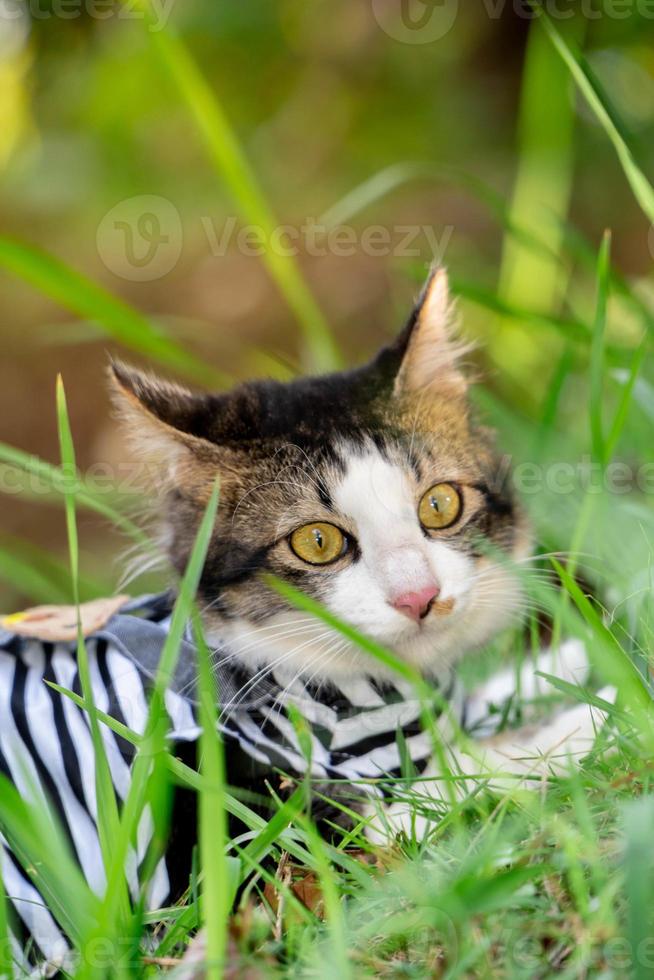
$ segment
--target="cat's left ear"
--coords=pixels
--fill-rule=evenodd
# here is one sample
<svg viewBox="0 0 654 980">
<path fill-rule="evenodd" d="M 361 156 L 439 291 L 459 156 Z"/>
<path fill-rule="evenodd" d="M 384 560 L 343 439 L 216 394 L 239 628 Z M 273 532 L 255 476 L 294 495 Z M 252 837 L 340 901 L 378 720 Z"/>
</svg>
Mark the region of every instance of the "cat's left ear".
<svg viewBox="0 0 654 980">
<path fill-rule="evenodd" d="M 431 389 L 453 395 L 465 395 L 468 385 L 460 366 L 460 358 L 471 347 L 455 337 L 453 305 L 450 296 L 447 273 L 443 267 L 435 267 L 431 272 L 405 329 L 399 340 L 401 361 L 395 382 L 395 393 L 399 395 L 415 394 Z"/>
<path fill-rule="evenodd" d="M 200 434 L 206 429 L 207 396 L 194 394 L 182 386 L 165 381 L 117 361 L 111 361 L 109 374 L 112 398 L 127 434 L 141 461 L 147 464 L 149 475 L 163 488 L 185 486 L 202 496 L 210 492 L 217 473 L 223 469 L 224 460 L 217 446 Z"/>
</svg>

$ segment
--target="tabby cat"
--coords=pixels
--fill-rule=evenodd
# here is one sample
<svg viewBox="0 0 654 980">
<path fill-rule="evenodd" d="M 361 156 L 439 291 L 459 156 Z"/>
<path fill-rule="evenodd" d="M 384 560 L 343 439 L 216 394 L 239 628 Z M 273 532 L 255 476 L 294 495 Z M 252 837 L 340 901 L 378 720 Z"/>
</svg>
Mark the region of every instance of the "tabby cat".
<svg viewBox="0 0 654 980">
<path fill-rule="evenodd" d="M 488 734 L 488 698 L 482 693 L 462 703 L 452 691 L 452 668 L 465 653 L 482 646 L 513 619 L 521 606 L 520 563 L 529 559 L 531 540 L 527 519 L 500 464 L 491 433 L 473 420 L 461 359 L 468 348 L 457 338 L 446 272 L 433 269 L 404 330 L 366 366 L 350 371 L 283 383 L 256 380 L 219 395 L 198 395 L 117 364 L 113 368 L 116 401 L 140 454 L 155 465 L 163 489 L 160 502 L 169 554 L 179 573 L 184 568 L 216 474 L 222 483 L 219 519 L 199 590 L 208 639 L 257 681 L 267 679 L 301 699 L 308 683 L 333 699 L 358 688 L 364 705 L 368 683 L 385 684 L 398 679 L 352 641 L 307 619 L 272 589 L 262 586 L 261 571 L 273 572 L 324 604 L 337 617 L 389 649 L 449 692 L 451 711 L 459 721 Z M 535 731 L 514 732 L 465 759 L 457 752 L 455 768 L 477 772 L 481 764 L 523 773 L 561 767 L 566 756 L 584 754 L 591 746 L 597 721 L 584 706 Z M 579 643 L 569 642 L 557 653 L 549 653 L 534 668 L 582 681 L 588 670 L 585 653 Z M 511 671 L 494 680 L 488 690 L 496 703 L 509 699 L 518 681 L 522 691 L 536 690 L 535 669 L 527 666 L 520 682 Z M 426 746 L 417 736 L 419 758 Z M 394 769 L 385 757 L 384 772 Z"/>
</svg>

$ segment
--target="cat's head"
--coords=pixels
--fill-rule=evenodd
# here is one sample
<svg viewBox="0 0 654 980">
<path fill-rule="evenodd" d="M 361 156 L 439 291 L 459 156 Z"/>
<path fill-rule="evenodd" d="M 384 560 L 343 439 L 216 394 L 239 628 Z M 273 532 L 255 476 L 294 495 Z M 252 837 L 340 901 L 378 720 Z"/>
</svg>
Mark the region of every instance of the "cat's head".
<svg viewBox="0 0 654 980">
<path fill-rule="evenodd" d="M 525 552 L 529 535 L 505 486 L 500 485 L 490 437 L 470 420 L 465 379 L 458 364 L 462 348 L 452 339 L 450 302 L 445 272 L 433 272 L 401 336 L 364 368 L 284 383 L 268 380 L 249 382 L 221 395 L 196 394 L 117 364 L 113 368 L 116 398 L 144 459 L 155 460 L 160 474 L 160 505 L 173 565 L 183 571 L 216 475 L 220 477 L 221 493 L 218 520 L 201 581 L 200 598 L 209 638 L 218 639 L 247 665 L 273 663 L 315 678 L 375 671 L 371 657 L 290 606 L 262 582 L 261 571 L 268 570 L 324 603 L 334 614 L 425 671 L 435 670 L 489 639 L 515 612 L 519 588 L 505 561 Z"/>
</svg>

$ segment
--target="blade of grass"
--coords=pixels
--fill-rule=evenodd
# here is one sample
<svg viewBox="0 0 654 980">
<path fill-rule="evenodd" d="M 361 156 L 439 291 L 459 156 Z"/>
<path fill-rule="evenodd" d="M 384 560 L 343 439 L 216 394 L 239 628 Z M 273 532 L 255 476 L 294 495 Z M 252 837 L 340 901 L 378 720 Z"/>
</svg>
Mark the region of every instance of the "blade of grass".
<svg viewBox="0 0 654 980">
<path fill-rule="evenodd" d="M 209 385 L 220 385 L 223 379 L 202 360 L 189 353 L 185 348 L 164 335 L 144 316 L 102 287 L 42 250 L 0 235 L 0 266 L 33 286 L 67 309 L 81 317 L 101 326 L 106 334 L 129 349 L 151 358 L 164 366 L 183 372 L 190 378 Z"/>
<path fill-rule="evenodd" d="M 509 234 L 504 240 L 498 294 L 510 307 L 529 306 L 542 312 L 555 311 L 565 291 L 567 271 L 560 260 L 562 241 L 560 221 L 567 214 L 572 184 L 574 115 L 568 73 L 535 23 L 529 32 L 521 90 L 518 131 L 519 152 L 518 165 L 509 213 L 510 224 L 528 231 L 546 245 L 546 250 L 538 252 Z M 583 38 L 586 20 L 578 15 L 566 20 L 565 35 L 573 39 Z"/>
<path fill-rule="evenodd" d="M 591 338 L 591 330 L 585 322 L 577 318 L 544 313 L 537 310 L 520 307 L 506 302 L 492 291 L 466 281 L 454 279 L 451 284 L 452 292 L 506 319 L 514 319 L 520 322 L 554 329 L 563 335 L 565 340 L 588 344 Z"/>
<path fill-rule="evenodd" d="M 289 826 L 301 811 L 305 799 L 303 786 L 299 786 L 288 799 L 282 805 L 265 825 L 260 832 L 240 853 L 242 858 L 250 863 L 258 863 L 266 856 L 272 844 L 276 842 L 283 830 Z"/>
<path fill-rule="evenodd" d="M 281 579 L 266 573 L 262 578 L 272 589 L 284 597 L 296 608 L 308 612 L 350 640 L 386 667 L 400 675 L 424 693 L 432 691 L 425 683 L 418 671 L 383 647 L 334 615 L 330 611 L 307 595 Z"/>
<path fill-rule="evenodd" d="M 12 946 L 10 938 L 10 934 L 7 911 L 7 901 L 2 874 L 0 874 L 0 977 L 12 980 L 14 976 Z"/>
<path fill-rule="evenodd" d="M 546 679 L 550 685 L 564 694 L 574 698 L 581 703 L 590 705 L 608 713 L 612 716 L 627 721 L 628 717 L 626 713 L 617 709 L 615 705 L 597 696 L 590 691 L 583 688 L 575 684 L 568 682 L 542 671 L 536 671 L 535 675 Z"/>
<path fill-rule="evenodd" d="M 78 864 L 71 854 L 63 834 L 53 814 L 48 808 L 42 793 L 34 792 L 34 803 L 27 803 L 12 782 L 0 773 L 0 827 L 12 850 L 41 894 L 48 908 L 66 934 L 78 948 L 82 946 L 84 937 L 93 925 L 99 902 L 84 879 Z"/>
<path fill-rule="evenodd" d="M 345 980 L 353 976 L 348 955 L 348 936 L 343 904 L 344 900 L 339 892 L 338 879 L 330 863 L 325 845 L 313 822 L 308 817 L 299 815 L 298 819 L 304 830 L 314 861 L 320 884 L 330 939 L 330 956 L 328 962 L 323 964 L 323 976 Z M 326 967 L 332 967 L 329 971 Z"/>
<path fill-rule="evenodd" d="M 598 254 L 596 270 L 597 285 L 596 304 L 591 350 L 590 379 L 590 407 L 591 451 L 594 461 L 603 466 L 605 452 L 602 419 L 602 401 L 605 348 L 605 333 L 610 267 L 610 234 L 605 232 Z M 577 567 L 578 554 L 582 547 L 596 504 L 596 496 L 587 492 L 583 499 L 572 537 L 568 567 L 568 574 L 573 578 Z M 560 608 L 555 618 L 553 626 L 553 644 L 558 643 L 560 637 L 561 620 L 569 599 L 568 591 L 564 591 L 561 596 Z"/>
<path fill-rule="evenodd" d="M 279 226 L 216 93 L 211 89 L 181 39 L 169 30 L 157 29 L 151 0 L 135 0 L 135 4 L 144 14 L 149 38 L 163 67 L 186 104 L 205 144 L 214 167 L 224 181 L 246 220 L 260 229 L 267 244 L 262 256 L 270 274 L 300 324 L 309 357 L 309 366 L 315 369 L 329 369 L 339 365 L 340 357 L 328 325 L 314 297 L 302 276 L 294 258 L 283 250 L 271 246 L 271 237 Z"/>
<path fill-rule="evenodd" d="M 639 672 L 616 638 L 604 623 L 588 598 L 568 570 L 554 558 L 549 559 L 581 615 L 593 632 L 594 645 L 589 647 L 589 656 L 607 682 L 615 685 L 618 691 L 620 705 L 631 710 L 642 734 L 650 744 L 654 739 L 652 724 L 654 706 L 648 690 Z"/>
<path fill-rule="evenodd" d="M 486 207 L 506 232 L 536 252 L 551 259 L 560 259 L 533 231 L 518 226 L 513 223 L 503 197 L 492 188 L 475 176 L 456 169 L 424 163 L 407 161 L 385 168 L 355 187 L 326 211 L 318 218 L 317 225 L 329 230 L 350 221 L 387 194 L 413 180 L 438 180 L 461 188 Z M 424 280 L 424 265 L 416 266 L 416 280 L 420 285 Z"/>
<path fill-rule="evenodd" d="M 41 548 L 12 536 L 4 536 L 0 537 L 0 576 L 34 601 L 41 603 L 64 604 L 70 602 L 70 592 L 69 571 L 67 567 Z M 97 581 L 80 575 L 79 584 L 81 597 L 84 601 L 106 595 L 110 586 L 110 581 Z"/>
<path fill-rule="evenodd" d="M 651 845 L 651 830 L 654 817 L 654 797 L 649 796 L 630 802 L 623 808 L 623 838 L 626 846 L 623 861 L 625 877 L 624 889 L 627 900 L 627 930 L 628 948 L 634 951 L 631 980 L 651 980 L 652 972 L 651 964 L 643 954 L 651 942 L 652 931 L 654 927 L 654 855 Z"/>
<path fill-rule="evenodd" d="M 67 493 L 74 492 L 77 503 L 103 516 L 118 528 L 146 547 L 152 547 L 147 537 L 139 527 L 104 500 L 99 494 L 88 487 L 78 473 L 65 473 L 60 467 L 54 466 L 32 455 L 0 442 L 0 459 L 43 481 L 42 486 L 56 494 L 66 496 Z M 16 492 L 13 486 L 9 492 Z M 36 497 L 40 495 L 37 490 Z"/>
<path fill-rule="evenodd" d="M 622 274 L 613 266 L 610 271 L 610 284 L 613 292 L 628 301 L 630 307 L 639 318 L 648 334 L 647 342 L 651 344 L 651 336 L 654 332 L 654 317 L 648 303 Z M 565 221 L 563 228 L 566 251 L 570 258 L 577 262 L 584 268 L 595 273 L 597 264 L 597 254 L 596 250 L 580 231 L 569 223 Z"/>
<path fill-rule="evenodd" d="M 634 354 L 628 375 L 622 389 L 622 393 L 614 419 L 605 443 L 605 458 L 608 462 L 613 456 L 625 427 L 635 388 L 647 351 L 647 334 Z"/>
<path fill-rule="evenodd" d="M 0 579 L 4 579 L 12 588 L 28 597 L 30 601 L 47 604 L 67 603 L 70 597 L 69 590 L 64 588 L 48 574 L 40 569 L 33 559 L 26 559 L 11 550 L 0 547 Z"/>
<path fill-rule="evenodd" d="M 597 270 L 597 291 L 596 310 L 590 356 L 590 419 L 593 460 L 601 464 L 606 464 L 602 414 L 603 384 L 605 361 L 605 339 L 607 308 L 609 289 L 611 236 L 607 229 L 604 234 L 598 257 Z"/>
<path fill-rule="evenodd" d="M 199 714 L 202 731 L 200 742 L 201 755 L 200 772 L 211 787 L 200 791 L 198 804 L 199 822 L 199 843 L 202 872 L 202 894 L 201 911 L 207 939 L 206 966 L 208 980 L 219 980 L 224 975 L 228 919 L 233 899 L 229 886 L 230 877 L 226 859 L 227 825 L 224 798 L 225 771 L 222 741 L 219 733 L 217 707 L 219 700 L 210 653 L 205 642 L 198 615 L 193 611 L 193 631 L 197 652 L 198 674 Z"/>
<path fill-rule="evenodd" d="M 74 492 L 65 491 L 65 507 L 73 601 L 77 608 L 77 644 L 76 657 L 82 691 L 89 720 L 94 756 L 97 826 L 105 870 L 108 880 L 113 845 L 119 826 L 118 805 L 96 709 L 87 649 L 83 632 L 79 607 L 79 553 Z M 75 454 L 62 378 L 58 375 L 56 393 L 58 429 L 63 471 L 72 474 L 76 472 Z M 116 908 L 120 920 L 110 923 L 113 928 L 111 935 L 120 936 L 129 914 L 129 900 L 125 878 L 116 885 Z"/>
<path fill-rule="evenodd" d="M 124 870 L 130 843 L 134 838 L 143 812 L 147 804 L 149 783 L 158 781 L 167 767 L 166 737 L 168 724 L 165 708 L 165 693 L 173 677 L 185 628 L 189 621 L 194 600 L 214 527 L 219 497 L 218 483 L 216 482 L 202 519 L 173 610 L 170 627 L 161 654 L 150 699 L 145 732 L 133 765 L 130 786 L 124 805 L 119 828 L 113 843 L 112 864 L 108 877 L 108 887 L 103 906 L 103 918 L 108 925 L 115 917 L 119 882 L 124 879 Z"/>
<path fill-rule="evenodd" d="M 654 223 L 654 189 L 638 164 L 612 109 L 600 88 L 581 52 L 568 44 L 545 11 L 536 0 L 530 0 L 531 6 L 538 13 L 540 23 L 552 44 L 566 65 L 575 83 L 615 149 L 626 177 L 640 206 L 650 222 Z"/>
<path fill-rule="evenodd" d="M 542 410 L 542 414 L 539 426 L 539 440 L 542 451 L 554 432 L 558 409 L 565 384 L 573 365 L 573 355 L 571 347 L 566 345 L 552 377 Z"/>
</svg>

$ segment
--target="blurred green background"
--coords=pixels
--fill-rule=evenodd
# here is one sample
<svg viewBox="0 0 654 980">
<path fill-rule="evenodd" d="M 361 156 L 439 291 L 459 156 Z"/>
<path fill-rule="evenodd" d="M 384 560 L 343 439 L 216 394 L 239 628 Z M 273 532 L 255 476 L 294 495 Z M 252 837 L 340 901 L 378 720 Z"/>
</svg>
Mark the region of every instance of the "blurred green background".
<svg viewBox="0 0 654 980">
<path fill-rule="evenodd" d="M 158 335 L 178 341 L 220 384 L 264 373 L 282 377 L 335 362 L 330 336 L 344 363 L 360 363 L 399 329 L 434 254 L 448 265 L 468 334 L 482 341 L 476 358 L 487 383 L 478 400 L 517 459 L 575 458 L 588 443 L 589 366 L 596 291 L 595 258 L 605 227 L 612 229 L 612 262 L 619 279 L 610 299 L 603 401 L 617 405 L 632 356 L 652 325 L 651 275 L 653 239 L 602 125 L 574 88 L 567 67 L 521 3 L 396 0 L 171 0 L 144 19 L 142 5 L 90 0 L 3 0 L 0 4 L 0 304 L 0 441 L 53 463 L 59 462 L 53 390 L 57 371 L 64 376 L 80 468 L 106 463 L 114 474 L 129 456 L 110 415 L 105 383 L 107 350 L 122 350 L 131 361 L 153 363 L 109 336 L 105 325 L 36 288 L 33 258 L 31 284 L 17 275 L 12 242 L 35 245 L 147 315 Z M 565 41 L 584 50 L 591 70 L 645 172 L 654 173 L 654 12 L 648 3 L 560 2 L 549 10 Z M 60 500 L 38 493 L 17 493 L 16 474 L 5 458 L 0 475 L 0 608 L 66 596 L 64 518 Z M 104 518 L 79 510 L 87 593 L 113 589 L 119 577 L 122 539 Z M 293 311 L 272 275 L 268 264 L 238 232 L 263 210 L 272 224 L 291 226 L 293 257 L 274 257 L 297 300 Z M 651 458 L 651 401 L 646 358 L 619 451 L 627 460 Z M 544 497 L 544 536 L 561 548 L 575 524 L 577 497 L 555 516 Z M 197 381 L 200 368 L 169 363 L 160 373 Z M 208 85 L 188 101 L 184 85 L 200 76 Z M 239 188 L 243 154 L 252 166 L 252 181 Z M 203 134 L 202 98 L 218 128 Z M 313 223 L 336 232 L 301 231 Z M 185 48 L 167 46 L 176 36 Z"/>
</svg>

